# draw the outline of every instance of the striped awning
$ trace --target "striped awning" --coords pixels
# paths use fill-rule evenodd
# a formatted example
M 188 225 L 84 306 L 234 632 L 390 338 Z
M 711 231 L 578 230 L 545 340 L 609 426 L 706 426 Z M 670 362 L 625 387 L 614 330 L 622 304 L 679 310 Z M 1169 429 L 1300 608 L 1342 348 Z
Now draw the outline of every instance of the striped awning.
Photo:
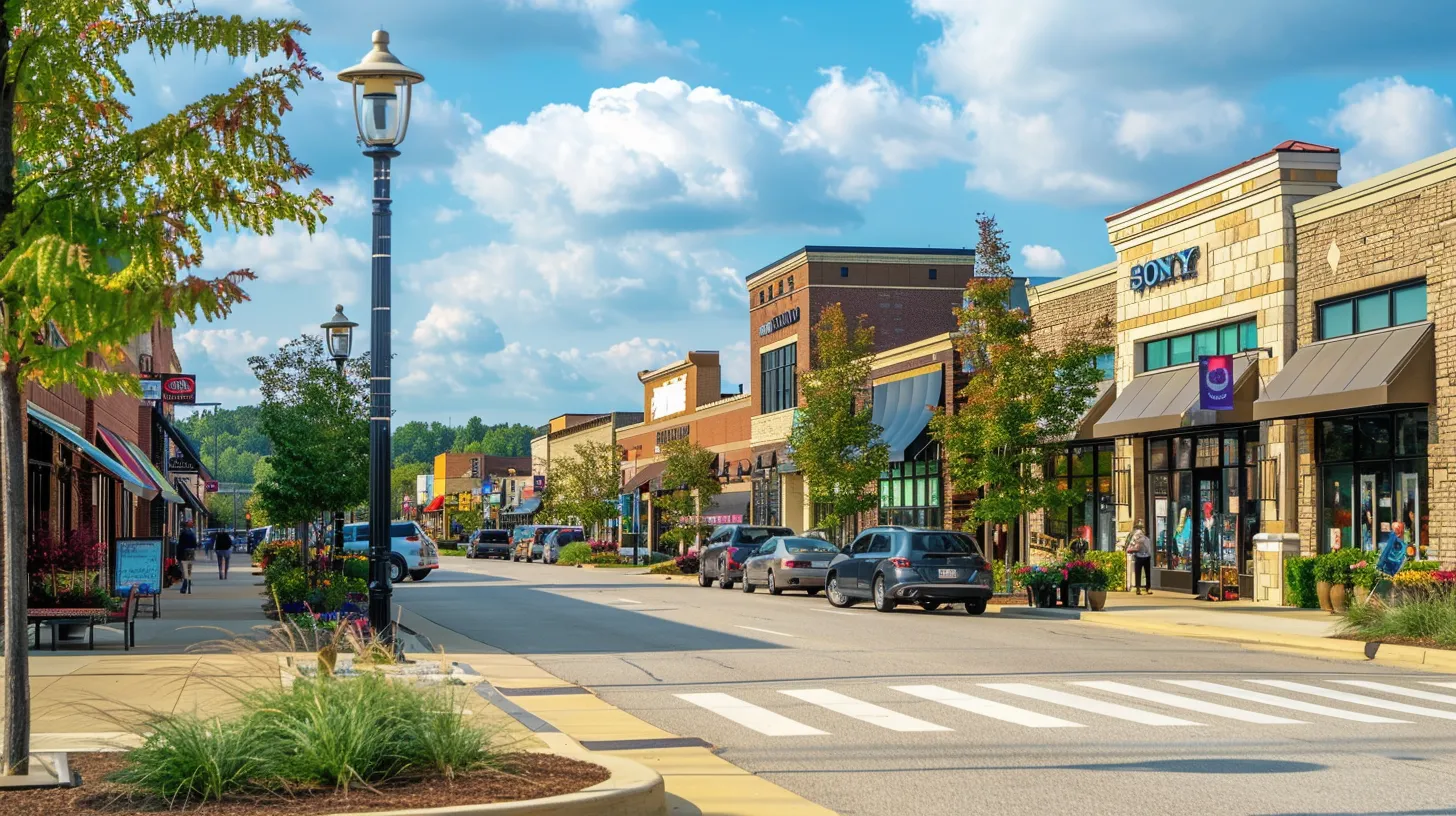
M 60 437 L 87 457 L 104 468 L 119 480 L 124 489 L 144 499 L 155 498 L 159 492 L 148 480 L 138 478 L 129 468 L 86 440 L 80 431 L 54 415 L 32 404 L 27 404 L 27 412 L 30 418 L 38 422 Z
M 166 502 L 178 504 L 183 503 L 183 499 L 171 488 L 166 479 L 156 468 L 140 448 L 104 426 L 98 425 L 97 430 L 103 441 L 117 459 L 141 481 L 155 487 L 159 496 Z

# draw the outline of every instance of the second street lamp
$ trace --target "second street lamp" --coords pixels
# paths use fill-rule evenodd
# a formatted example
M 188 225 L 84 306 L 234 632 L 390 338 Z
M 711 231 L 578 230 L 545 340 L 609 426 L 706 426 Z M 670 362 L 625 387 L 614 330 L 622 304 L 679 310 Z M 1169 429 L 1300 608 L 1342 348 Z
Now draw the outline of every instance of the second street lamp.
M 351 354 L 354 329 L 358 324 L 350 320 L 342 311 L 342 305 L 336 305 L 336 311 L 332 318 L 320 326 L 325 331 L 325 340 L 328 352 L 335 362 L 337 371 L 342 378 L 345 373 L 345 364 Z M 342 571 L 342 565 L 344 530 L 344 515 L 342 510 L 336 509 L 333 514 L 334 535 L 332 545 L 332 555 L 330 562 L 336 572 Z
M 391 162 L 407 131 L 413 85 L 423 81 L 423 75 L 405 65 L 389 51 L 389 33 L 379 29 L 372 34 L 373 48 L 357 65 L 340 72 L 338 78 L 352 86 L 359 139 L 365 146 L 363 153 L 373 162 L 370 365 L 369 580 L 369 619 L 371 630 L 392 643 L 389 611 L 392 592 L 389 573 L 391 519 L 391 403 L 390 398 L 391 310 Z

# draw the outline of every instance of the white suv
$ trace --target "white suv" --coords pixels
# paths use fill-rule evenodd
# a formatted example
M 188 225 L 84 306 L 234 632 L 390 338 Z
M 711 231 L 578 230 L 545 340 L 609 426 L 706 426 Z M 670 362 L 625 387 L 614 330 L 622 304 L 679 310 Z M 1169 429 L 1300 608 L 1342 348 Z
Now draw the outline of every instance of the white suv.
M 393 521 L 391 525 L 390 579 L 392 583 L 402 583 L 406 576 L 420 582 L 428 577 L 431 570 L 439 568 L 438 548 L 435 542 L 414 521 Z M 346 553 L 367 555 L 369 544 L 369 523 L 355 523 L 344 526 L 344 548 Z

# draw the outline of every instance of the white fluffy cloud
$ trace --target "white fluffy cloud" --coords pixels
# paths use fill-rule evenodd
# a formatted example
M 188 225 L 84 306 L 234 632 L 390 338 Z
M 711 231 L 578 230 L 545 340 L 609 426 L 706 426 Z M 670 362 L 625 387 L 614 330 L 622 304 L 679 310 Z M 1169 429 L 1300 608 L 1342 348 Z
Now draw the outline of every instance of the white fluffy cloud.
M 1430 87 L 1409 84 L 1401 76 L 1362 82 L 1344 91 L 1340 97 L 1341 107 L 1330 116 L 1331 128 L 1353 139 L 1354 145 L 1344 153 L 1342 164 L 1342 181 L 1351 183 L 1450 148 L 1456 144 L 1456 119 L 1451 98 L 1438 93 Z
M 1052 247 L 1041 245 L 1024 245 L 1020 249 L 1024 265 L 1030 270 L 1043 272 L 1056 271 L 1062 269 L 1066 262 L 1060 251 Z
M 426 316 L 417 323 L 411 338 L 416 347 L 431 349 L 444 346 L 459 350 L 486 349 L 493 351 L 501 346 L 499 330 L 491 320 L 478 313 L 462 307 L 436 303 L 430 309 Z
M 249 356 L 270 352 L 278 343 L 265 336 L 257 335 L 251 331 L 234 328 L 190 328 L 173 336 L 178 355 L 190 364 L 200 355 L 206 357 L 216 369 L 229 369 L 234 373 L 251 373 L 246 361 Z
M 335 301 L 346 304 L 354 303 L 367 292 L 359 276 L 368 272 L 370 256 L 367 244 L 325 228 L 311 236 L 300 227 L 285 224 L 272 235 L 240 234 L 223 237 L 206 248 L 205 264 L 207 269 L 221 272 L 244 268 L 250 268 L 262 284 L 323 283 L 331 287 Z
M 827 79 L 810 97 L 803 116 L 793 127 L 785 142 L 790 151 L 823 151 L 838 162 L 831 172 L 836 197 L 856 201 L 866 201 L 880 181 L 882 171 L 898 171 L 927 166 L 942 160 L 965 161 L 972 156 L 968 125 L 946 100 L 931 96 L 915 99 L 878 71 L 870 71 L 858 81 L 846 81 L 842 67 L 834 67 L 823 72 Z
M 523 122 L 496 127 L 460 154 L 452 175 L 457 190 L 471 200 L 483 214 L 509 225 L 518 236 L 537 241 L 579 234 L 613 234 L 629 231 L 697 231 L 757 226 L 832 225 L 856 220 L 855 210 L 819 192 L 825 166 L 816 154 L 783 151 L 789 126 L 768 108 L 710 89 L 665 78 L 595 91 L 585 109 L 568 103 L 547 105 Z

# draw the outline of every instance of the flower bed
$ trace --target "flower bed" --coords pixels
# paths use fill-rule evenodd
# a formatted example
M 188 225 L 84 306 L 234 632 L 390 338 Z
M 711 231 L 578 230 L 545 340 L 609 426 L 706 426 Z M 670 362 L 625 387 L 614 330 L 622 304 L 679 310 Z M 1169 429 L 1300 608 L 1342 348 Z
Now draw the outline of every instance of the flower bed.
M 1399 643 L 1456 649 L 1456 571 L 1402 571 L 1392 578 L 1393 589 L 1388 600 L 1375 596 L 1366 601 L 1358 596 L 1344 614 L 1343 634 L 1367 641 Z

